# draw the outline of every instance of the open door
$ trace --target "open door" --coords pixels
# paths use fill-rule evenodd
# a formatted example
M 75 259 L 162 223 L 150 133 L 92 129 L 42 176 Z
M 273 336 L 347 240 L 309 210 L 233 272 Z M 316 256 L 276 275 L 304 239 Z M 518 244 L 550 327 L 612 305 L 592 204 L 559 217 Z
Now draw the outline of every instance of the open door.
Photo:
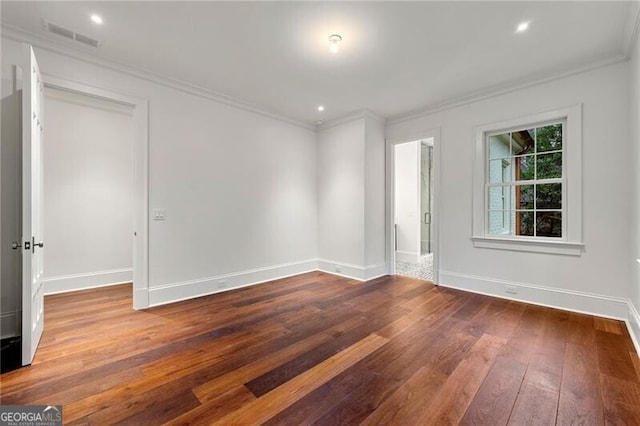
M 22 266 L 23 270 L 22 289 L 22 366 L 31 364 L 44 329 L 43 264 L 42 221 L 42 188 L 43 184 L 42 163 L 43 121 L 43 80 L 31 45 L 25 45 L 25 60 L 22 76 L 22 138 L 23 150 L 22 167 L 23 216 L 22 241 Z

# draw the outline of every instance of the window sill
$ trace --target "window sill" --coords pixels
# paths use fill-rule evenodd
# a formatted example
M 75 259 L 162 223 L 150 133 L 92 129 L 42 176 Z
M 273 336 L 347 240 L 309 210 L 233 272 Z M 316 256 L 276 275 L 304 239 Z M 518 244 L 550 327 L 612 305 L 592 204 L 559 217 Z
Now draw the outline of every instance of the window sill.
M 564 241 L 542 240 L 533 240 L 496 237 L 472 237 L 474 247 L 497 249 L 502 250 L 519 251 L 576 256 L 580 256 L 584 250 L 584 244 L 580 243 L 573 243 Z

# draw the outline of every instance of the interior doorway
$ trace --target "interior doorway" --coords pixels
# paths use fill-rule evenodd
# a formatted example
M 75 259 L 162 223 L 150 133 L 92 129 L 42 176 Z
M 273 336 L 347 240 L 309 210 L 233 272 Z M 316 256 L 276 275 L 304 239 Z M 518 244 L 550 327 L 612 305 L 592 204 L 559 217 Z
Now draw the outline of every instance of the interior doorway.
M 393 273 L 433 282 L 437 282 L 437 195 L 436 185 L 437 165 L 437 139 L 435 134 L 419 139 L 389 143 L 392 195 L 390 199 L 392 245 L 390 249 L 392 262 L 391 269 Z
M 43 270 L 45 295 L 117 284 L 133 283 L 134 162 L 133 155 L 134 126 L 132 106 L 54 87 L 45 87 L 44 94 L 45 123 L 43 153 L 43 199 L 44 237 L 47 247 Z

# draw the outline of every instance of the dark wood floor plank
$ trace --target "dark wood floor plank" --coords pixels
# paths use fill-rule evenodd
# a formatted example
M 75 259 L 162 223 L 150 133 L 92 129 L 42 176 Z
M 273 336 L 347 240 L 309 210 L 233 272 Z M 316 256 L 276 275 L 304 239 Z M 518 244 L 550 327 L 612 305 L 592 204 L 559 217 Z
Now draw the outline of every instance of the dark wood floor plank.
M 474 425 L 483 424 L 499 426 L 507 424 L 527 368 L 526 364 L 504 357 L 498 357 L 483 382 L 461 421 L 461 425 Z
M 636 383 L 630 382 L 602 374 L 600 377 L 604 401 L 604 415 L 606 424 L 611 425 L 640 425 L 640 413 L 638 409 L 640 405 L 640 385 Z
M 364 283 L 320 272 L 312 272 L 253 286 L 140 311 L 132 311 L 131 284 L 45 297 L 45 331 L 32 366 L 0 375 L 0 403 L 5 404 L 63 404 L 65 423 L 73 424 L 269 424 L 420 424 L 554 424 L 638 424 L 640 417 L 640 361 L 623 322 L 466 293 L 406 277 L 381 277 Z
M 577 424 L 600 425 L 604 423 L 603 412 L 603 403 L 598 370 L 598 357 L 595 348 L 568 342 L 563 367 L 563 374 L 557 416 L 557 425 L 573 425 Z
M 483 335 L 473 347 L 467 357 L 461 361 L 445 382 L 440 390 L 432 399 L 425 403 L 425 408 L 418 419 L 420 425 L 441 425 L 445 424 L 452 425 L 459 424 L 489 370 L 495 361 L 504 343 L 504 339 L 489 335 Z
M 598 365 L 601 373 L 624 380 L 640 383 L 640 377 L 638 377 L 635 367 L 629 353 L 628 339 L 621 334 L 615 334 L 604 331 L 596 331 L 596 339 L 598 359 Z

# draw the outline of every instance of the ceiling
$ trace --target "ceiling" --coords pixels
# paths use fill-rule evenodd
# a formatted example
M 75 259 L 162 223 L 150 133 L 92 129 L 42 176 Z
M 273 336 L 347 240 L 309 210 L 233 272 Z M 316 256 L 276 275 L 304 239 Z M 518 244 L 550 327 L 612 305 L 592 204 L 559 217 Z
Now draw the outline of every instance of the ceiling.
M 284 116 L 310 124 L 339 118 L 363 109 L 391 119 L 500 86 L 542 78 L 624 56 L 633 24 L 629 17 L 635 10 L 629 2 L 268 2 L 175 2 L 157 1 L 135 2 L 3 2 L 1 17 L 5 27 L 31 32 L 98 58 L 130 66 L 211 90 Z M 43 31 L 43 19 L 97 39 L 102 43 L 96 50 Z M 337 54 L 329 52 L 328 35 L 340 33 L 344 39 Z M 517 34 L 514 29 L 520 21 L 530 21 L 529 31 Z M 101 25 L 93 24 L 88 17 L 93 13 L 99 13 L 105 22 Z M 317 112 L 317 105 L 324 105 L 325 111 Z

